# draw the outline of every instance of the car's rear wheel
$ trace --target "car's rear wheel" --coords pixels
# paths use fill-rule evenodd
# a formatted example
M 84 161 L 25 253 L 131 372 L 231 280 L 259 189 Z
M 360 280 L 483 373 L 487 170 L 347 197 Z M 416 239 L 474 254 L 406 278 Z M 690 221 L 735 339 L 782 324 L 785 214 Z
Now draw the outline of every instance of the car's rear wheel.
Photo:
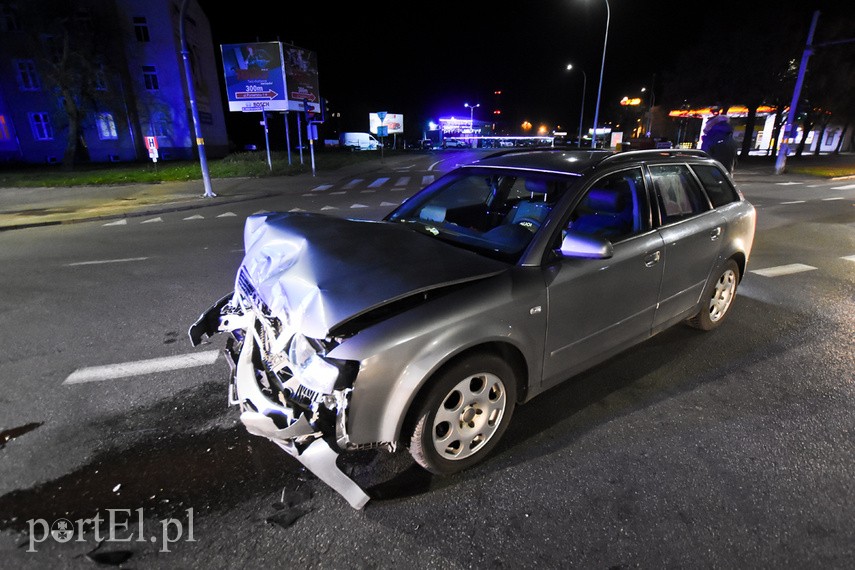
M 439 373 L 421 403 L 410 441 L 409 450 L 416 462 L 429 471 L 438 474 L 449 474 L 465 469 L 478 462 L 496 445 L 511 419 L 516 397 L 516 379 L 510 366 L 499 357 L 491 354 L 478 354 L 463 358 Z
M 704 304 L 699 313 L 687 321 L 690 325 L 699 329 L 708 331 L 720 326 L 728 314 L 735 298 L 740 276 L 739 268 L 735 261 L 731 259 L 726 263 L 717 280 L 713 282 L 704 294 Z

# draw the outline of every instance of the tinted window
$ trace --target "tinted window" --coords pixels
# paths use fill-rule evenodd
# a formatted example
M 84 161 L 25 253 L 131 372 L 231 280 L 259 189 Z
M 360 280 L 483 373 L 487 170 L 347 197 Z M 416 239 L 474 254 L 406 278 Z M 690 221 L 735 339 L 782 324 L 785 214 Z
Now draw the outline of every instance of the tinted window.
M 692 216 L 710 209 L 710 205 L 687 165 L 657 165 L 649 167 L 652 177 L 663 224 L 672 223 Z
M 578 233 L 606 238 L 614 243 L 650 229 L 649 209 L 641 169 L 633 169 L 608 175 L 594 183 L 571 215 L 566 229 Z
M 692 168 L 696 173 L 707 193 L 714 207 L 719 207 L 739 200 L 739 196 L 723 172 L 719 169 L 711 165 L 692 165 Z

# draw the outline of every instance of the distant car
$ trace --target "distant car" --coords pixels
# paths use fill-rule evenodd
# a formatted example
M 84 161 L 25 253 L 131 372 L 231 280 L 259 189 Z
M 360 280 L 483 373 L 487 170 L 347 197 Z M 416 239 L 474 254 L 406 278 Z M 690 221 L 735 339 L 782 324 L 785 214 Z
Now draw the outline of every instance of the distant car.
M 513 147 L 515 146 L 513 140 L 502 139 L 498 141 L 498 146 L 501 147 Z
M 469 143 L 463 140 L 459 139 L 444 139 L 442 144 L 443 148 L 468 148 L 470 147 Z
M 755 211 L 735 187 L 721 164 L 697 150 L 606 151 L 514 148 L 456 168 L 419 192 L 377 223 L 302 212 L 254 214 L 247 219 L 244 233 L 245 255 L 236 275 L 236 287 L 193 323 L 188 334 L 194 345 L 219 332 L 231 333 L 225 345 L 230 367 L 229 402 L 240 407 L 242 422 L 251 433 L 270 439 L 344 496 L 357 509 L 370 497 L 336 465 L 337 454 L 351 450 L 408 448 L 415 461 L 430 472 L 446 475 L 474 465 L 494 448 L 511 420 L 514 408 L 559 383 L 682 321 L 705 331 L 719 327 L 731 312 L 738 284 L 746 269 L 755 232 Z

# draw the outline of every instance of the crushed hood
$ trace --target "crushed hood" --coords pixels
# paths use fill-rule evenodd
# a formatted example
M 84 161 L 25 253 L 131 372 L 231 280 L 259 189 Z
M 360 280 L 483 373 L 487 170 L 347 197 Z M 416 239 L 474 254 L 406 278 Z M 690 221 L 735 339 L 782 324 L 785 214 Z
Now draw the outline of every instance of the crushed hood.
M 238 277 L 237 288 L 245 291 L 247 276 L 251 283 L 253 299 L 263 301 L 272 313 L 294 330 L 312 338 L 323 338 L 346 321 L 385 304 L 417 293 L 493 275 L 507 268 L 505 264 L 447 244 L 396 223 L 351 220 L 310 213 L 267 213 L 249 216 L 244 231 L 245 255 Z

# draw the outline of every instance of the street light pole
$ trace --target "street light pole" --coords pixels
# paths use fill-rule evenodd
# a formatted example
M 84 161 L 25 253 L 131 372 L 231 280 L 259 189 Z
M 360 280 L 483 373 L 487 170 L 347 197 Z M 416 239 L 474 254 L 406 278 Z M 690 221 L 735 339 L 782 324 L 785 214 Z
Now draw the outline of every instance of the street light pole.
M 584 106 L 586 90 L 586 84 L 587 80 L 585 70 L 580 69 L 583 75 L 583 84 L 581 101 L 580 110 L 579 129 L 578 140 L 578 145 L 581 149 L 582 142 L 583 122 L 584 110 Z M 567 70 L 572 70 L 573 67 L 571 63 L 567 65 Z
M 195 94 L 195 90 L 189 58 L 189 52 L 186 41 L 185 26 L 185 17 L 188 0 L 183 0 L 180 10 L 179 18 L 180 20 L 179 26 L 181 49 L 185 70 L 185 76 L 192 117 L 194 125 L 195 136 L 197 145 L 205 192 L 203 197 L 212 197 L 217 196 L 212 191 L 204 140 L 202 134 L 199 114 Z
M 464 107 L 470 108 L 470 136 L 474 137 L 474 108 L 480 107 L 480 103 L 473 105 L 475 106 L 471 106 L 467 103 L 464 103 Z
M 593 127 L 592 148 L 596 148 L 598 121 L 599 110 L 601 97 L 605 58 L 608 39 L 608 35 L 610 19 L 610 9 L 608 0 L 604 0 L 607 8 L 607 15 L 605 33 L 602 55 L 598 92 L 595 110 L 595 114 Z

